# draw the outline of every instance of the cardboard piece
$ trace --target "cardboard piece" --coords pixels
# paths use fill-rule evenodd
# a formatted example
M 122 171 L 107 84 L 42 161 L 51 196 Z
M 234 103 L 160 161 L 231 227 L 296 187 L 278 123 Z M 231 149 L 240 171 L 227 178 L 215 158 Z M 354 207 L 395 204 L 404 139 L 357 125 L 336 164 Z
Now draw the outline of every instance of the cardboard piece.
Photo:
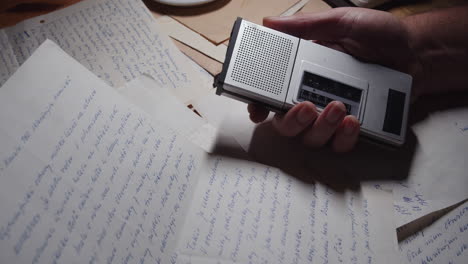
M 221 63 L 224 62 L 227 46 L 222 44 L 216 45 L 208 41 L 200 35 L 180 23 L 172 18 L 168 16 L 160 16 L 157 20 L 160 24 L 163 31 L 171 37 L 199 51 L 205 55 L 216 60 Z
M 177 47 L 178 48 L 186 55 L 189 57 L 199 65 L 213 76 L 221 72 L 223 64 L 207 56 L 195 49 L 185 44 L 173 39 L 173 41 Z
M 219 44 L 229 38 L 232 26 L 235 20 L 238 16 L 261 25 L 263 17 L 268 16 L 279 15 L 299 1 L 297 0 L 230 0 L 218 0 L 211 4 L 198 7 L 187 8 L 183 9 L 179 8 L 173 8 L 165 6 L 160 6 L 164 13 L 170 15 L 177 20 L 200 34 L 215 44 Z

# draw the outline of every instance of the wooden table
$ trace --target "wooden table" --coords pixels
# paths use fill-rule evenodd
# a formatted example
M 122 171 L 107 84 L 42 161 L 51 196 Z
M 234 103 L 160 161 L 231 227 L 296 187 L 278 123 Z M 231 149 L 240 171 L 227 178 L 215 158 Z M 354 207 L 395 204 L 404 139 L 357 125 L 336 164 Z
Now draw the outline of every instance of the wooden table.
M 43 0 L 44 3 L 41 3 L 41 0 L 35 0 L 36 3 L 32 4 L 21 4 L 18 6 L 2 12 L 0 12 L 0 28 L 11 26 L 23 20 L 36 16 L 48 13 L 81 1 L 82 0 L 64 0 L 56 1 L 62 4 L 47 4 L 48 0 Z M 389 10 L 397 16 L 402 17 L 418 13 L 425 12 L 435 9 L 459 5 L 459 4 L 468 2 L 467 0 L 423 0 L 419 1 L 407 1 L 412 3 L 393 8 Z M 145 0 L 146 5 L 155 12 L 159 14 L 159 11 L 154 9 L 161 5 L 151 3 L 151 0 Z M 26 0 L 20 0 L 18 2 L 28 1 Z

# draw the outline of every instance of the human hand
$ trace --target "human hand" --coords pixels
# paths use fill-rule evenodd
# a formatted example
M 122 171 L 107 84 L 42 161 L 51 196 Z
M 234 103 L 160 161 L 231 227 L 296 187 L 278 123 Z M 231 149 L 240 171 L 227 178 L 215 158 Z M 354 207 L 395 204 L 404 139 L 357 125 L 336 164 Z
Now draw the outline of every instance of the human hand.
M 311 40 L 326 46 L 349 54 L 363 61 L 376 63 L 405 72 L 410 73 L 418 69 L 418 65 L 409 46 L 409 38 L 407 30 L 401 21 L 392 15 L 386 12 L 360 8 L 337 8 L 326 12 L 311 14 L 300 14 L 288 17 L 266 17 L 263 22 L 265 26 L 305 39 Z M 273 121 L 273 125 L 280 134 L 289 137 L 301 137 L 305 145 L 313 147 L 320 147 L 331 141 L 332 148 L 337 152 L 345 152 L 351 150 L 357 141 L 360 126 L 358 121 L 354 116 L 346 115 L 345 106 L 339 102 L 332 102 L 319 114 L 312 102 L 304 102 L 295 106 L 284 115 L 276 115 Z M 252 121 L 257 123 L 266 119 L 269 113 L 266 109 L 253 105 L 249 105 L 248 110 Z

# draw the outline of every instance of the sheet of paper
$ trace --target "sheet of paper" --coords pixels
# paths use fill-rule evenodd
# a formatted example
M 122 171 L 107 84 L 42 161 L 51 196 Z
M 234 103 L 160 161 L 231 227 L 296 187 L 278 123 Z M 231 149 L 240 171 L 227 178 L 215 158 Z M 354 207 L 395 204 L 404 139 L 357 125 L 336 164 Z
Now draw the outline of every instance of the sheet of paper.
M 248 152 L 251 139 L 255 130 L 256 124 L 250 121 L 248 112 L 247 111 L 247 106 L 245 103 L 237 101 L 227 97 L 216 95 L 214 90 L 193 102 L 192 105 L 202 116 L 209 123 L 216 127 L 218 131 L 224 132 L 234 138 L 235 140 L 245 152 Z M 234 123 L 229 123 L 234 120 Z
M 215 90 L 213 90 L 206 95 L 196 100 L 192 104 L 194 107 L 207 121 L 216 126 L 220 126 L 231 112 L 236 111 L 247 111 L 247 107 L 245 103 L 237 101 L 227 97 L 223 96 L 219 96 L 215 94 Z
M 156 20 L 161 24 L 161 28 L 166 34 L 175 39 L 189 46 L 214 59 L 221 63 L 224 63 L 225 55 L 227 50 L 227 46 L 222 44 L 216 45 L 210 42 L 205 38 L 180 23 L 172 18 L 168 16 L 162 16 Z
M 392 198 L 390 193 L 371 188 L 363 187 L 360 192 L 337 192 L 319 184 L 306 184 L 274 168 L 245 161 L 234 160 L 226 157 L 212 157 L 203 169 L 190 211 L 177 245 L 177 253 L 180 263 L 362 263 L 395 263 L 396 237 L 392 213 Z
M 395 187 L 394 195 L 401 194 L 397 201 L 395 209 L 404 209 L 400 211 L 396 210 L 402 217 L 399 224 L 403 225 L 428 213 L 432 210 L 439 210 L 462 201 L 468 197 L 468 176 L 467 178 L 468 165 L 466 161 L 468 160 L 468 108 L 460 108 L 438 112 L 417 124 L 412 128 L 417 137 L 419 145 L 415 153 L 408 179 Z M 409 206 L 416 206 L 414 210 L 403 210 Z
M 217 45 L 228 39 L 230 35 L 233 24 L 238 16 L 247 20 L 258 24 L 262 24 L 262 19 L 267 16 L 278 16 L 300 0 L 232 0 L 230 1 L 217 1 L 210 4 L 199 7 L 195 7 L 185 10 L 171 8 L 167 8 L 166 13 L 170 15 L 183 24 L 197 32 L 212 42 Z
M 425 197 L 428 196 L 428 192 L 424 190 L 425 188 L 420 184 L 414 184 L 398 183 L 393 185 L 394 206 L 396 218 L 397 227 L 401 227 L 426 215 L 431 212 L 439 211 L 446 208 L 452 204 L 456 203 L 458 201 L 448 201 L 445 199 L 429 199 Z
M 425 229 L 441 218 L 447 215 L 451 211 L 468 201 L 468 198 L 463 201 L 455 204 L 446 208 L 432 212 L 405 225 L 401 226 L 396 229 L 397 233 L 397 238 L 399 242 L 401 242 L 414 235 L 418 232 Z
M 188 63 L 188 58 L 181 54 L 157 23 L 150 12 L 140 0 L 87 0 L 61 10 L 42 16 L 36 17 L 4 30 L 20 64 L 24 62 L 41 43 L 47 38 L 55 42 L 70 55 L 94 73 L 113 87 L 119 87 L 143 73 L 149 74 L 162 85 L 171 87 L 174 92 L 181 100 L 185 102 L 196 97 L 208 88 L 200 85 L 197 73 Z
M 231 160 L 232 161 L 225 160 L 224 163 L 219 163 L 218 165 L 221 169 L 222 167 L 223 173 L 226 175 L 223 177 L 234 179 L 235 177 L 239 177 L 239 170 L 236 170 L 232 168 L 233 164 L 234 164 L 240 168 L 248 168 L 245 170 L 249 170 L 252 167 L 256 167 L 257 170 L 263 167 L 260 165 L 255 165 L 252 163 L 243 162 L 236 160 L 237 161 Z M 160 93 L 158 89 L 154 90 L 158 90 L 157 95 L 158 98 L 151 99 L 150 101 L 155 101 L 154 105 L 150 111 L 156 115 L 158 115 L 158 111 L 154 110 L 159 106 L 162 105 L 158 102 L 168 100 L 165 95 L 163 96 L 164 93 Z M 199 183 L 201 187 L 199 188 L 203 189 L 199 192 L 208 191 L 211 193 L 215 193 L 215 191 L 216 187 L 210 187 L 207 191 L 206 186 L 210 186 L 210 185 L 203 181 Z M 151 98 L 145 93 L 138 93 L 139 94 L 129 95 L 131 96 L 129 97 L 134 97 L 138 99 L 137 101 L 133 101 L 137 104 L 139 104 L 138 101 L 140 101 L 144 97 Z M 195 227 L 188 225 L 181 234 L 182 238 L 190 235 L 190 230 L 194 230 Z M 239 187 L 235 189 L 231 189 L 227 188 L 222 189 L 222 192 L 225 193 L 229 194 L 230 192 L 235 193 L 235 191 L 237 191 L 246 190 L 241 186 L 239 186 Z M 386 196 L 387 201 L 385 202 L 384 207 L 388 210 L 391 210 L 392 202 L 391 200 L 391 196 L 387 195 Z M 254 210 L 258 210 L 266 204 L 269 202 L 265 202 L 263 205 L 252 203 L 252 205 L 248 204 L 248 209 L 254 208 Z M 201 258 L 199 259 L 193 256 L 189 258 L 192 262 L 196 263 L 197 260 L 202 262 L 203 263 L 208 263 L 209 259 Z M 200 226 L 204 226 L 204 228 L 210 228 L 211 221 L 207 220 L 200 222 Z M 253 186 L 257 185 L 258 188 L 260 188 L 264 182 L 268 184 L 268 181 L 262 182 L 264 181 L 257 181 L 254 183 L 252 182 L 248 183 Z M 182 251 L 182 254 L 178 256 L 178 262 L 184 263 L 182 262 L 185 260 L 187 261 L 184 251 Z M 192 215 L 187 218 L 190 223 L 194 222 L 199 216 L 194 216 Z M 172 113 L 171 103 L 167 103 L 166 107 L 160 109 L 164 109 L 167 111 L 171 111 Z M 228 179 L 224 184 L 225 186 L 234 185 L 234 180 L 229 181 Z M 139 91 L 136 86 L 127 90 L 130 93 Z M 291 214 L 291 218 L 299 219 L 303 219 L 306 217 L 297 217 L 296 212 L 293 214 Z M 218 236 L 214 232 L 212 239 L 212 241 L 219 241 Z M 391 237 L 395 238 L 395 236 L 393 228 L 390 228 L 389 231 Z M 260 230 L 258 231 L 259 237 L 263 234 L 264 235 L 266 234 L 265 230 Z M 222 207 L 218 210 L 222 210 L 224 209 L 220 209 L 224 207 L 226 208 L 228 207 L 228 203 L 227 202 L 223 205 L 219 205 L 217 206 Z M 219 261 L 219 256 L 214 256 L 217 258 L 215 259 L 211 259 L 211 261 L 218 263 Z M 288 176 L 281 174 L 281 179 L 279 176 L 278 179 L 285 180 Z M 232 230 L 236 230 L 233 232 L 236 232 L 240 230 L 233 224 Z M 271 256 L 273 257 L 269 260 L 272 262 L 276 262 L 276 256 Z M 253 248 L 257 248 L 258 247 L 255 242 L 252 242 L 253 245 L 249 245 Z M 206 231 L 200 230 L 200 234 L 207 234 L 210 232 Z M 175 118 L 179 120 L 185 120 L 182 118 L 178 118 L 179 114 L 175 114 Z M 236 210 L 240 215 L 240 208 L 234 208 L 234 210 Z M 330 201 L 330 207 L 335 207 L 335 204 L 332 204 L 332 201 Z M 331 221 L 327 223 L 331 224 L 329 225 L 334 225 L 336 224 Z M 203 197 L 199 194 L 196 194 L 195 197 Z M 256 221 L 260 221 L 264 224 L 266 222 L 259 219 Z M 261 252 L 258 252 L 259 257 L 263 255 Z M 337 216 L 335 216 L 331 215 L 328 217 L 333 218 Z M 142 98 L 138 100 L 139 95 L 137 95 L 140 94 Z M 243 197 L 244 201 L 246 200 L 244 199 L 250 199 L 247 197 Z M 291 203 L 296 203 L 299 201 L 295 200 Z M 213 171 L 208 168 L 205 169 L 208 171 Z M 207 171 L 206 173 L 205 171 L 204 176 L 208 175 Z M 187 128 L 191 127 L 190 125 L 186 125 Z M 266 193 L 269 193 L 269 190 L 265 190 Z M 236 214 L 236 212 L 234 211 L 235 212 L 231 212 L 231 214 Z M 329 199 L 334 201 L 335 203 L 334 198 Z M 238 201 L 239 204 L 242 204 L 242 202 Z M 379 198 L 379 196 L 377 196 L 373 198 Z M 184 243 L 182 239 L 180 243 Z M 146 106 L 151 108 L 151 105 Z M 391 214 L 390 213 L 389 219 L 391 218 Z M 374 207 L 373 212 L 375 212 L 375 208 Z M 275 226 L 276 231 L 278 227 Z M 323 221 L 328 221 L 328 219 L 324 220 Z M 213 207 L 217 207 L 214 204 Z M 218 214 L 222 215 L 221 211 L 220 213 Z M 330 237 L 334 237 L 331 234 Z M 225 248 L 228 248 L 227 244 Z M 296 190 L 293 191 L 296 193 Z M 246 251 L 244 250 L 239 250 L 242 251 Z M 151 80 L 147 80 L 145 81 L 149 81 Z M 156 87 L 152 86 L 155 88 L 158 88 Z M 156 96 L 156 92 L 154 95 Z M 225 196 L 229 197 L 229 195 Z M 221 237 L 222 241 L 223 237 Z M 333 260 L 329 261 L 333 262 Z M 305 225 L 304 223 L 301 224 Z M 145 107 L 142 108 L 145 109 Z M 318 200 L 317 203 L 319 203 Z M 277 207 L 280 208 L 280 206 Z M 209 211 L 209 209 L 206 210 Z M 235 220 L 232 221 L 235 222 Z M 389 224 L 392 225 L 392 223 Z M 306 237 L 305 234 L 304 237 Z M 310 237 L 307 238 L 310 239 Z M 316 231 L 315 229 L 314 232 Z M 317 255 L 319 254 L 318 252 Z
M 446 215 L 436 221 L 431 225 L 411 236 L 399 243 L 401 258 L 403 263 L 461 263 L 466 263 L 468 256 L 468 201 L 451 211 Z
M 0 88 L 14 72 L 19 66 L 18 61 L 17 63 L 16 57 L 5 33 L 5 32 L 0 30 Z
M 216 142 L 217 133 L 217 129 L 208 123 L 180 102 L 169 92 L 167 88 L 161 87 L 152 79 L 146 76 L 141 76 L 117 90 L 131 102 L 142 109 L 156 120 L 161 120 L 170 127 L 208 152 L 211 152 Z
M 174 40 L 175 45 L 186 55 L 189 57 L 199 65 L 213 76 L 214 76 L 221 72 L 222 68 L 222 63 L 219 62 L 207 56 L 193 48 L 188 45 L 187 45 L 176 40 Z
M 0 177 L 2 181 L 0 185 L 0 257 L 2 263 L 79 263 L 134 262 L 169 263 L 179 226 L 183 220 L 191 195 L 191 188 L 196 182 L 196 177 L 203 151 L 193 146 L 161 121 L 153 122 L 147 114 L 127 102 L 112 88 L 99 79 L 50 41 L 46 41 L 19 69 L 0 91 L 0 121 L 3 125 L 0 129 Z
M 298 164 L 310 166 L 312 171 L 320 171 L 325 175 L 333 175 L 336 179 L 353 177 L 375 181 L 380 184 L 397 183 L 393 186 L 398 189 L 394 192 L 395 204 L 395 214 L 398 218 L 397 227 L 410 222 L 434 211 L 450 206 L 468 198 L 468 177 L 466 177 L 468 154 L 468 109 L 464 108 L 445 111 L 433 115 L 413 127 L 418 143 L 413 150 L 386 151 L 380 148 L 361 143 L 351 155 L 333 155 L 324 150 L 309 151 L 305 149 L 289 147 L 294 143 L 277 137 L 273 131 L 267 131 L 267 125 L 254 125 L 249 119 L 245 104 L 222 96 L 218 96 L 213 93 L 194 102 L 196 109 L 210 122 L 217 125 L 218 129 L 229 132 L 245 150 L 252 153 L 256 158 L 261 157 L 261 161 L 268 164 L 284 162 L 280 159 L 298 160 L 305 159 L 300 155 L 307 155 L 310 159 Z M 334 167 L 333 171 L 322 169 L 327 164 Z M 281 155 L 277 153 L 290 152 L 290 155 Z M 272 147 L 269 142 L 273 142 L 279 147 Z M 337 162 L 342 166 L 336 167 Z
M 381 156 L 379 148 L 365 148 L 358 146 L 352 154 L 353 157 L 341 157 L 337 155 L 320 155 L 324 150 L 315 151 L 317 156 L 313 158 L 318 168 L 323 164 L 327 164 L 327 159 L 331 159 L 340 164 L 342 168 L 336 173 L 346 178 L 349 174 L 357 178 L 372 179 L 373 175 L 382 174 L 384 170 L 395 171 L 388 174 L 395 177 L 388 177 L 376 182 L 382 185 L 394 182 L 393 187 L 392 185 L 397 228 L 428 214 L 448 207 L 468 198 L 468 177 L 466 177 L 468 154 L 468 139 L 463 129 L 468 123 L 468 110 L 458 110 L 434 115 L 428 121 L 412 127 L 419 141 L 414 152 L 409 154 L 403 150 L 397 151 L 390 151 Z M 254 124 L 249 120 L 247 111 L 240 109 L 228 114 L 226 120 L 220 129 L 231 131 L 238 142 L 247 151 L 252 148 L 252 139 L 257 141 L 261 134 L 257 132 L 259 126 Z M 403 166 L 408 166 L 407 170 L 396 170 L 391 166 Z M 309 155 L 306 150 L 296 152 Z M 254 144 L 254 148 L 261 148 L 259 143 Z M 356 169 L 356 167 L 367 167 L 366 170 Z M 370 161 L 372 156 L 376 156 L 374 162 Z M 398 157 L 405 154 L 406 158 Z
M 5 184 L 0 185 L 1 210 L 0 221 L 0 246 L 2 263 L 40 263 L 80 261 L 91 262 L 181 262 L 187 260 L 197 261 L 202 251 L 193 244 L 193 250 L 184 246 L 192 243 L 197 230 L 204 236 L 207 253 L 212 257 L 217 257 L 218 245 L 227 249 L 220 254 L 232 259 L 265 258 L 272 262 L 308 259 L 380 263 L 393 258 L 395 242 L 394 222 L 389 214 L 392 205 L 390 193 L 365 187 L 359 192 L 336 192 L 321 185 L 305 184 L 276 169 L 253 163 L 220 156 L 212 156 L 202 165 L 200 161 L 201 151 L 192 147 L 161 121 L 152 122 L 148 115 L 128 103 L 111 88 L 69 57 L 52 42 L 46 41 L 0 90 L 0 122 L 10 124 L 1 128 L 0 174 Z M 255 245 L 259 250 L 256 257 L 247 245 Z M 228 218 L 227 227 L 223 223 Z

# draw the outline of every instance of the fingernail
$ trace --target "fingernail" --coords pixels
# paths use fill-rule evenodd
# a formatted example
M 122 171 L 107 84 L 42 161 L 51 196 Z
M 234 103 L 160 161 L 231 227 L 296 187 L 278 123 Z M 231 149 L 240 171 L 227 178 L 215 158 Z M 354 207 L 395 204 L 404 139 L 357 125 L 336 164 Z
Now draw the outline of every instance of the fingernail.
M 298 123 L 304 125 L 309 124 L 314 118 L 314 110 L 307 107 L 302 107 L 297 114 L 296 118 Z
M 344 134 L 349 136 L 350 135 L 354 134 L 354 133 L 356 129 L 356 128 L 354 124 L 350 122 L 346 122 L 344 128 Z
M 335 103 L 332 108 L 328 111 L 327 116 L 325 117 L 327 121 L 331 124 L 335 124 L 342 118 L 345 113 L 341 107 L 340 107 Z

